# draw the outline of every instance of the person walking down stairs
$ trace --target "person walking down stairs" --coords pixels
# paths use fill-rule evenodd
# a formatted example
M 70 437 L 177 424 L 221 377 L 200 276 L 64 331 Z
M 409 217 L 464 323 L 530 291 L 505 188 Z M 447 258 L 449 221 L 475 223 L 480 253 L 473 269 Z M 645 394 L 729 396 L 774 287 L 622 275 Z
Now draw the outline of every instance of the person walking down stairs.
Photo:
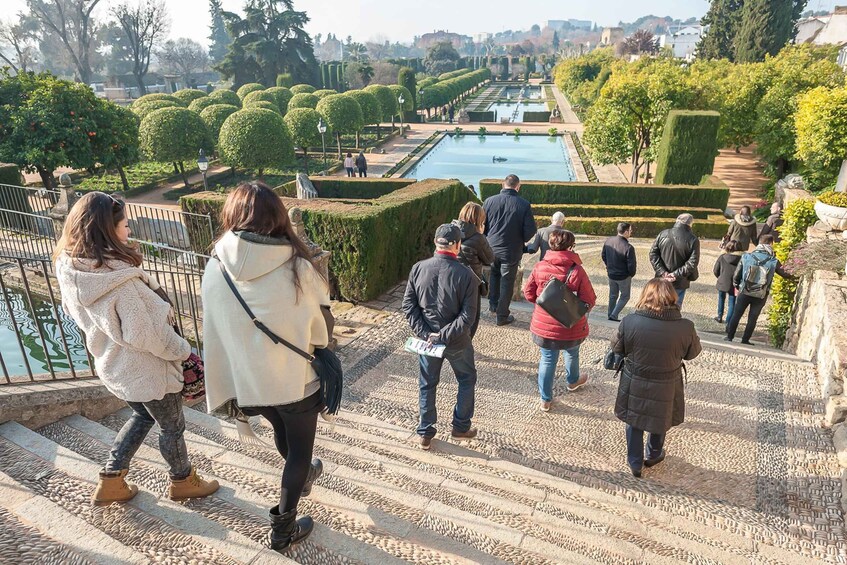
M 239 296 L 265 327 L 304 352 L 313 354 L 316 348 L 326 348 L 332 334 L 328 283 L 314 266 L 308 248 L 297 235 L 281 200 L 268 186 L 261 182 L 241 183 L 228 197 L 221 214 L 223 234 L 215 244 L 213 256 L 206 268 L 202 284 L 202 299 L 205 306 L 203 331 L 206 356 L 206 386 L 207 406 L 210 413 L 234 402 L 232 413 L 264 417 L 273 427 L 276 448 L 285 460 L 282 476 L 279 503 L 269 510 L 271 548 L 280 552 L 306 538 L 315 527 L 310 516 L 297 517 L 297 509 L 301 496 L 309 496 L 314 481 L 323 473 L 320 459 L 312 459 L 318 416 L 323 409 L 318 376 L 310 363 L 288 346 L 273 341 L 256 325 L 239 300 Z
M 181 363 L 191 355 L 191 345 L 173 330 L 174 316 L 171 304 L 162 298 L 162 290 L 156 280 L 141 269 L 142 257 L 135 246 L 129 243 L 130 232 L 123 202 L 98 191 L 84 196 L 71 210 L 55 253 L 56 273 L 65 309 L 83 331 L 99 377 L 108 390 L 129 405 L 133 413 L 117 435 L 92 497 L 93 505 L 103 505 L 131 500 L 139 489 L 125 481 L 131 460 L 156 422 L 160 425 L 159 448 L 170 469 L 169 497 L 176 500 L 209 496 L 218 489 L 218 482 L 202 479 L 190 463 L 184 438 L 185 424 L 182 409 L 183 373 Z

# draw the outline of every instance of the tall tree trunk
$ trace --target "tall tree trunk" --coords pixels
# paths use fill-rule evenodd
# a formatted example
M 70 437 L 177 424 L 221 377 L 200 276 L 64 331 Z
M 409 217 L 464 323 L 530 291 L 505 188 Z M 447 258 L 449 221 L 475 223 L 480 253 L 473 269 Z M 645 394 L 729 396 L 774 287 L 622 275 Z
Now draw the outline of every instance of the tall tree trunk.
M 360 142 L 360 131 L 357 130 L 355 134 L 355 138 L 356 148 L 358 149 L 361 147 Z
M 377 140 L 379 140 L 381 139 L 380 126 L 379 122 L 377 122 L 376 125 L 376 130 Z
M 135 76 L 139 90 L 139 96 L 143 96 L 147 93 L 145 84 L 144 83 L 142 74 L 138 73 L 139 74 L 135 74 Z
M 180 174 L 180 171 L 178 163 L 174 162 L 173 164 L 172 162 L 174 169 L 174 174 Z
M 128 192 L 130 189 L 127 178 L 125 172 L 123 168 L 119 163 L 117 167 L 121 180 L 125 192 Z
M 645 180 L 645 184 L 649 184 L 650 174 L 651 163 L 649 160 L 646 164 Z
M 43 184 L 45 189 L 52 190 L 54 187 L 54 179 L 52 170 L 47 170 L 39 166 L 36 168 L 38 172 Z
M 190 186 L 187 173 L 186 172 L 183 162 L 179 162 L 180 173 L 183 179 L 186 188 L 190 188 Z

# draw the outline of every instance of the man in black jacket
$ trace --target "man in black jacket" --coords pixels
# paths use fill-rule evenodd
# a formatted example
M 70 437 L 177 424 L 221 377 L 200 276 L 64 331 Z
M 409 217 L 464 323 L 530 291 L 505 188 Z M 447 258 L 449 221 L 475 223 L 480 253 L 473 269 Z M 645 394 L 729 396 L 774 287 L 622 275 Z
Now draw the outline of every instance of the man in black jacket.
M 632 233 L 632 225 L 626 222 L 620 222 L 617 227 L 617 235 L 607 239 L 602 250 L 602 260 L 606 266 L 610 290 L 609 292 L 608 319 L 618 323 L 620 314 L 630 299 L 632 278 L 636 275 L 636 253 L 634 248 L 628 241 Z
M 655 277 L 661 277 L 673 283 L 678 297 L 678 306 L 682 308 L 685 295 L 691 283 L 699 277 L 700 244 L 699 240 L 692 230 L 693 215 L 685 213 L 677 217 L 674 227 L 663 231 L 659 234 L 650 250 L 649 257 L 655 272 Z
M 499 194 L 486 199 L 483 205 L 486 216 L 485 235 L 496 257 L 491 268 L 489 298 L 489 310 L 496 313 L 498 326 L 512 323 L 514 319 L 509 308 L 514 289 L 515 281 L 525 245 L 536 234 L 536 226 L 530 203 L 518 195 L 520 188 L 520 179 L 515 175 L 508 175 L 504 181 L 503 188 Z
M 425 450 L 430 448 L 432 438 L 436 433 L 436 392 L 444 359 L 449 361 L 458 382 L 458 393 L 452 421 L 452 438 L 469 439 L 476 436 L 477 430 L 470 425 L 474 410 L 475 385 L 477 377 L 470 331 L 476 316 L 479 287 L 479 280 L 469 268 L 458 261 L 462 232 L 456 225 L 444 224 L 437 229 L 435 238 L 436 250 L 434 257 L 419 262 L 411 269 L 402 305 L 402 309 L 414 333 L 420 339 L 447 346 L 443 358 L 419 355 L 420 372 L 419 387 L 420 422 L 416 432 L 420 437 L 420 447 Z

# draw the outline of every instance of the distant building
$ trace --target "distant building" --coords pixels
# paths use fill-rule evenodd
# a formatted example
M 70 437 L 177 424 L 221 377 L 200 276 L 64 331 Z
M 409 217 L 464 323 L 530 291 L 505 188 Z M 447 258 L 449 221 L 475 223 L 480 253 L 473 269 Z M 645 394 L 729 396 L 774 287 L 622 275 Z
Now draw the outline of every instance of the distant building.
M 446 42 L 450 42 L 457 50 L 461 48 L 468 42 L 472 41 L 472 37 L 440 30 L 435 32 L 425 34 L 418 38 L 414 46 L 423 49 L 428 49 L 437 43 Z
M 621 27 L 608 27 L 603 29 L 601 36 L 600 45 L 603 46 L 614 46 L 623 41 L 624 37 L 624 29 Z
M 833 13 L 828 19 L 825 24 L 812 38 L 809 42 L 818 45 L 843 45 L 847 44 L 847 6 L 836 6 Z
M 797 34 L 795 37 L 795 43 L 798 44 L 808 43 L 812 41 L 817 34 L 825 27 L 829 17 L 813 17 L 799 20 L 797 24 Z
M 480 32 L 482 33 L 477 33 L 473 35 L 473 41 L 476 43 L 481 43 L 485 41 L 489 38 L 492 37 L 492 34 L 488 32 Z
M 674 57 L 691 61 L 694 58 L 697 45 L 704 33 L 702 26 L 687 26 L 675 32 L 659 36 L 658 43 L 660 49 L 667 47 L 671 48 Z

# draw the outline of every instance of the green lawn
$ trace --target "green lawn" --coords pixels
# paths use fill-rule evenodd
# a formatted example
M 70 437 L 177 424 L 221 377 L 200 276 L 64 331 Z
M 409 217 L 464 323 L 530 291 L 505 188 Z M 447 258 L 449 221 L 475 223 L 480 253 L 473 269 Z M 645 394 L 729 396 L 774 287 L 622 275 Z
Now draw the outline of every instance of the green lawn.
M 150 189 L 163 182 L 181 178 L 174 171 L 172 163 L 142 162 L 125 169 L 128 182 L 132 191 Z M 103 173 L 83 178 L 75 186 L 78 191 L 100 191 L 108 193 L 124 191 L 118 171 L 108 171 Z M 196 166 L 186 167 L 186 172 L 190 175 L 197 172 Z

